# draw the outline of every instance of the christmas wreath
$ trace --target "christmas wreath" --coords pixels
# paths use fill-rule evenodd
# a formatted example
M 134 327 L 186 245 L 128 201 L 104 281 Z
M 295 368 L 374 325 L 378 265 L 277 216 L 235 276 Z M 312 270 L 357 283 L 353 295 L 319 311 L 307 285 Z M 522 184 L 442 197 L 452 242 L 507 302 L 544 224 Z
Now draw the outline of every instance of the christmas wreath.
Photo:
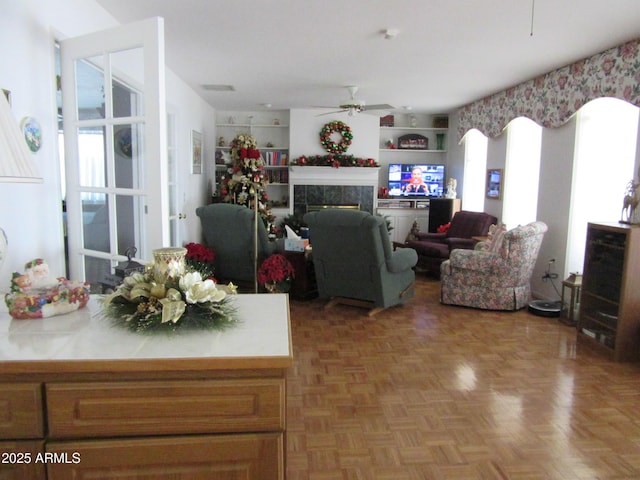
M 353 135 L 349 126 L 343 122 L 335 120 L 324 125 L 320 132 L 320 142 L 325 150 L 330 153 L 345 153 L 351 144 L 353 137 Z M 332 138 L 333 133 L 338 133 L 341 137 L 340 143 L 336 143 Z

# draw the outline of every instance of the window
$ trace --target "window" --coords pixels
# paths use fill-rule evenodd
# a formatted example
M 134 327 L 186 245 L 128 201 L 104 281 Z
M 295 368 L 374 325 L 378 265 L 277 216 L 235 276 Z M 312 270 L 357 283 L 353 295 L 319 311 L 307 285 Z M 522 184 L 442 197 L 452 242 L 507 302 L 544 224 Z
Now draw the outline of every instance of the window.
M 626 185 L 634 176 L 634 167 L 638 129 L 639 108 L 623 101 L 611 98 L 601 98 L 588 103 L 579 110 L 577 120 L 576 145 L 574 162 L 567 248 L 567 271 L 582 271 L 583 267 L 587 222 L 615 222 L 621 219 L 622 201 Z
M 541 148 L 542 128 L 533 121 L 524 117 L 512 120 L 507 127 L 507 142 L 506 163 L 503 183 L 504 187 L 502 221 L 510 228 L 536 221 L 537 211 Z
M 462 140 L 464 143 L 464 172 L 462 197 L 464 200 L 464 209 L 474 211 L 484 211 L 484 198 L 485 176 L 487 158 L 488 138 L 477 129 L 473 129 L 466 133 Z

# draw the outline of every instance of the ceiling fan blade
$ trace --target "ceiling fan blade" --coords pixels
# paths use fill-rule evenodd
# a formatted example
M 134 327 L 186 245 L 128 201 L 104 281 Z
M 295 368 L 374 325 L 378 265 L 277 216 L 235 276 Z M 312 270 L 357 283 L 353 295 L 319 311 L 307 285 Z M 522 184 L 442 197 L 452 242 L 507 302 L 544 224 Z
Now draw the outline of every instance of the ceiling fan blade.
M 350 110 L 346 110 L 342 109 L 344 110 L 339 110 L 322 113 L 315 115 L 317 116 L 321 116 L 333 114 L 347 112 Z
M 366 105 L 366 110 L 392 110 L 397 108 L 393 106 L 388 104 L 376 104 L 374 105 Z

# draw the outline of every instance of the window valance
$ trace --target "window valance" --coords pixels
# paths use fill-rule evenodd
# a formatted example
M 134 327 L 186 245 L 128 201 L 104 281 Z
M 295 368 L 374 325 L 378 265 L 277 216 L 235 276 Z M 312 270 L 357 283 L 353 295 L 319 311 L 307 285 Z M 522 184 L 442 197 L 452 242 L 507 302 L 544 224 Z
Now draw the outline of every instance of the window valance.
M 622 99 L 640 107 L 640 38 L 546 74 L 462 107 L 459 112 L 458 136 L 460 140 L 468 130 L 475 128 L 490 137 L 497 137 L 512 119 L 524 116 L 545 127 L 557 127 L 563 124 L 585 104 L 592 100 L 603 97 L 612 97 Z

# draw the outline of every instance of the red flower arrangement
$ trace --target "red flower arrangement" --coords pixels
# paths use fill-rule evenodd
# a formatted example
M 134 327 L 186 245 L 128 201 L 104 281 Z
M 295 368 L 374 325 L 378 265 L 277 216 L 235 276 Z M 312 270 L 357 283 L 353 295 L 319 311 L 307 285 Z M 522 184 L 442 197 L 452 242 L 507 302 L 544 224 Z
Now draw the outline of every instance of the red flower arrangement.
M 280 254 L 273 254 L 265 259 L 260 266 L 257 278 L 259 283 L 264 284 L 272 284 L 285 281 L 296 276 L 292 265 L 284 255 Z
M 187 266 L 196 271 L 200 272 L 203 279 L 212 278 L 215 282 L 214 273 L 215 271 L 213 262 L 214 262 L 216 255 L 214 250 L 202 244 L 192 242 L 185 245 L 187 252 L 185 259 Z

